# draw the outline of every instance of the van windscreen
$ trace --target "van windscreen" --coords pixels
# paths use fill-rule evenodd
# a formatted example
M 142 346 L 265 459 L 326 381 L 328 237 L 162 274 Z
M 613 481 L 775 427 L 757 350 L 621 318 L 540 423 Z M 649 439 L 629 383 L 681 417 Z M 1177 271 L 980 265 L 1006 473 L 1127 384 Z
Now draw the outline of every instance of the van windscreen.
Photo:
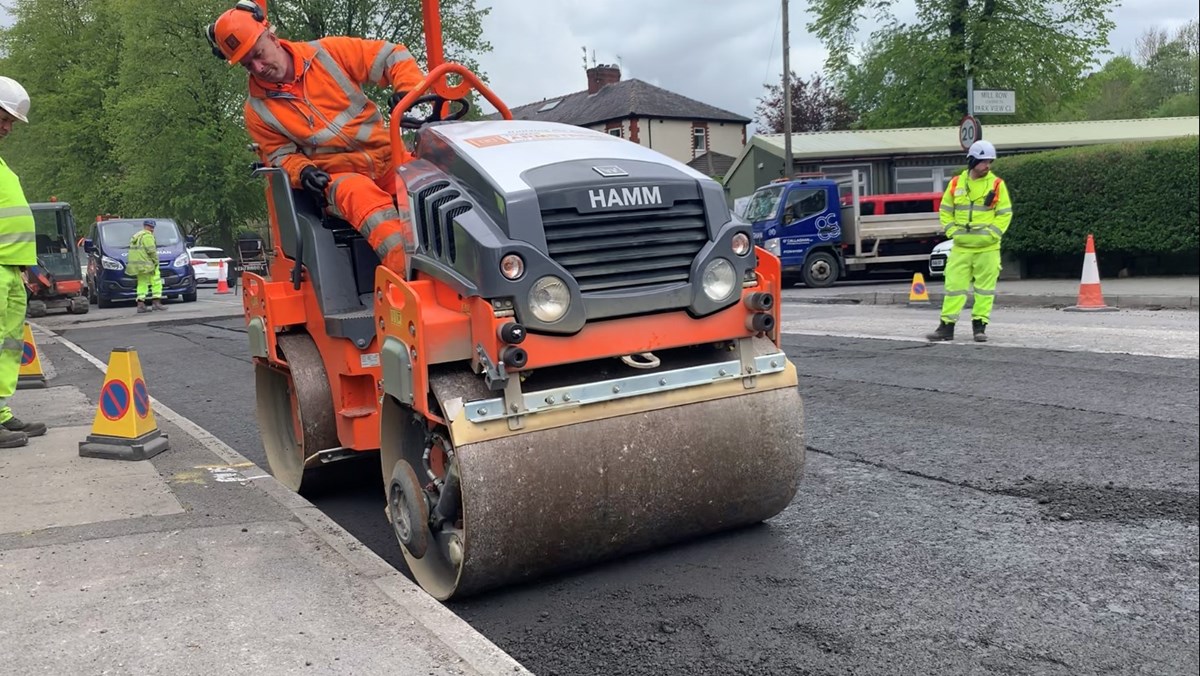
M 97 224 L 101 241 L 105 249 L 128 249 L 130 241 L 134 233 L 142 229 L 142 219 L 136 220 L 118 220 L 102 221 Z M 173 221 L 162 219 L 155 219 L 156 225 L 154 233 L 156 244 L 161 247 L 179 244 L 182 240 L 179 229 Z

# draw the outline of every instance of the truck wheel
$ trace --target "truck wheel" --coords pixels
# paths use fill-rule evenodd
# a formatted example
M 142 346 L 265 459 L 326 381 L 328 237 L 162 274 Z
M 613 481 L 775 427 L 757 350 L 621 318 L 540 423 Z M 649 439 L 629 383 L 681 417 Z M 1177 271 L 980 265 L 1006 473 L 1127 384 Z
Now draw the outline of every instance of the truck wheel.
M 831 286 L 837 281 L 839 274 L 839 268 L 836 258 L 831 254 L 825 251 L 818 251 L 809 255 L 805 261 L 803 272 L 803 281 L 809 288 L 823 288 Z
M 196 291 L 186 292 L 181 295 L 182 302 L 193 302 L 197 301 L 198 295 Z
M 108 308 L 112 308 L 115 304 L 113 300 L 109 297 L 105 297 L 101 292 L 97 292 L 97 303 L 99 307 L 103 309 Z

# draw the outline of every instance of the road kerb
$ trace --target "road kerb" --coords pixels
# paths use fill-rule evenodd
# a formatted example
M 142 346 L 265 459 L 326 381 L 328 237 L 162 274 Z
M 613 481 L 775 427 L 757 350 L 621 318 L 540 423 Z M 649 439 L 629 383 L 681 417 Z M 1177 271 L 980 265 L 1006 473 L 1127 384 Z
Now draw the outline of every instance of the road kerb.
M 252 483 L 290 512 L 314 534 L 347 561 L 347 574 L 365 577 L 389 598 L 400 605 L 453 652 L 481 674 L 532 674 L 527 669 L 390 565 L 302 496 L 289 489 L 240 453 L 194 422 L 152 397 L 151 402 L 155 414 L 169 421 L 210 451 L 231 465 L 237 465 Z M 31 322 L 31 327 L 46 335 L 84 359 L 103 373 L 108 368 L 104 362 L 56 332 Z

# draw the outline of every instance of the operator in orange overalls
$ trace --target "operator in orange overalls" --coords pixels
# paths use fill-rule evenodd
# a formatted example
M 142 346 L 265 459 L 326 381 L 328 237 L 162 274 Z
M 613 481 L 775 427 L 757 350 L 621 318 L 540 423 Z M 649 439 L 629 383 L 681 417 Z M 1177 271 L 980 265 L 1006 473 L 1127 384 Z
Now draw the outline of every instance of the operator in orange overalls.
M 262 8 L 252 0 L 241 0 L 207 28 L 214 54 L 234 65 L 241 64 L 249 73 L 249 95 L 244 108 L 247 129 L 265 163 L 286 170 L 293 187 L 311 192 L 330 214 L 347 221 L 364 236 L 387 268 L 403 273 L 406 253 L 416 245 L 405 192 L 401 191 L 396 204 L 395 167 L 412 156 L 392 157 L 388 129 L 378 107 L 362 92 L 362 84 L 369 82 L 401 92 L 416 88 L 425 77 L 406 47 L 384 41 L 345 37 L 328 37 L 312 42 L 295 42 L 279 39 L 269 28 Z

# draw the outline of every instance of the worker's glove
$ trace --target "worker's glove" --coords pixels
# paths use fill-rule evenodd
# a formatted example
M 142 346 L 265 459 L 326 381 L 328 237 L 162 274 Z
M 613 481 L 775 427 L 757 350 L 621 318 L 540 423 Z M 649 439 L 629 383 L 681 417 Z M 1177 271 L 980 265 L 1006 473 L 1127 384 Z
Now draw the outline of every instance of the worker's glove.
M 389 98 L 388 113 L 390 114 L 409 92 L 407 91 L 396 91 L 391 94 Z
M 326 192 L 331 179 L 330 174 L 314 165 L 306 166 L 301 172 L 300 177 L 301 185 L 303 189 L 309 192 L 317 199 L 318 203 L 322 208 L 327 205 Z

